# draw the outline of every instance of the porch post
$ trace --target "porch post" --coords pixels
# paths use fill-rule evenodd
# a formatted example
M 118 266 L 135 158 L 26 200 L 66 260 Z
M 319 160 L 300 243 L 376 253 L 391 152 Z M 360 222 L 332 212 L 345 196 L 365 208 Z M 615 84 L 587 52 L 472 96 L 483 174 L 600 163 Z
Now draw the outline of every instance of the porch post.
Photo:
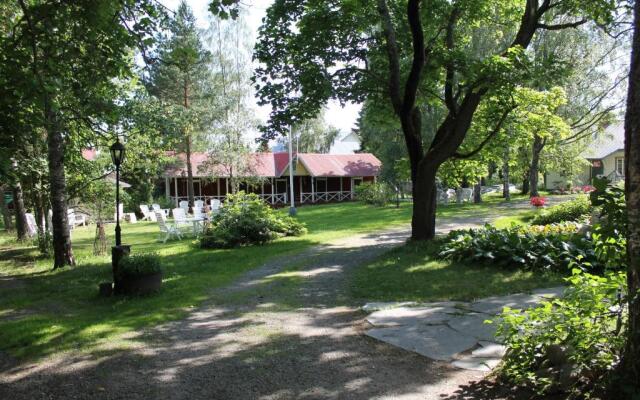
M 355 199 L 354 198 L 354 181 L 352 177 L 351 176 L 350 187 L 350 192 L 351 200 Z
M 340 194 L 341 198 L 343 194 L 342 191 L 343 193 L 343 178 L 344 177 L 340 176 Z
M 216 178 L 217 186 L 217 190 L 216 194 L 217 198 L 220 198 L 221 194 L 220 189 L 220 178 L 218 178 L 220 177 Z
M 167 200 L 170 198 L 170 178 L 167 176 L 165 176 L 165 196 Z
M 314 178 L 315 177 L 311 176 L 311 182 L 312 198 L 312 202 L 315 203 L 315 191 Z
M 230 194 L 229 193 L 229 178 L 225 178 L 226 186 L 226 195 Z
M 272 193 L 271 199 L 271 203 L 274 204 L 275 204 L 275 184 L 276 178 L 270 178 L 271 180 L 271 195 Z
M 177 208 L 179 204 L 178 181 L 178 178 L 176 177 L 174 177 L 174 181 L 175 197 L 175 204 Z

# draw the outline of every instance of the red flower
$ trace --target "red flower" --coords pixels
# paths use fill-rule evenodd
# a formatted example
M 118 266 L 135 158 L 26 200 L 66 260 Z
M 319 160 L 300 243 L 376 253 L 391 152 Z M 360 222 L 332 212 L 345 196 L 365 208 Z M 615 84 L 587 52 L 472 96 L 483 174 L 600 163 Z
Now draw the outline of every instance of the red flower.
M 539 196 L 535 196 L 530 199 L 530 203 L 532 206 L 539 207 L 543 207 L 546 203 L 547 199 L 543 197 Z
M 585 193 L 589 193 L 596 190 L 594 186 L 589 185 L 586 185 L 582 186 L 582 191 Z

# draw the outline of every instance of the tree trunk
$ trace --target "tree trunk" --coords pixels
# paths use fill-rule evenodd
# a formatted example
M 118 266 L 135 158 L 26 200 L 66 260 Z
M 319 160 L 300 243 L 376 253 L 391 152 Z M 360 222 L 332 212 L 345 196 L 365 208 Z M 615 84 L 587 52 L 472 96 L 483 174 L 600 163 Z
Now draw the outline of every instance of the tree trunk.
M 530 197 L 535 197 L 539 196 L 538 187 L 539 171 L 540 155 L 545 144 L 545 142 L 539 135 L 535 134 L 534 137 L 534 141 L 532 147 L 532 155 L 530 167 L 529 171 L 530 193 Z
M 41 254 L 48 254 L 49 250 L 48 239 L 46 234 L 45 213 L 43 197 L 41 193 L 39 193 L 37 189 L 36 178 L 32 176 L 31 179 L 31 188 L 32 200 L 34 212 L 34 216 L 36 223 L 38 242 L 38 247 Z
M 477 183 L 474 185 L 473 190 L 473 202 L 477 204 L 482 202 L 482 195 L 481 197 L 482 191 L 482 181 L 479 179 Z
M 54 254 L 54 269 L 62 267 L 66 265 L 75 265 L 68 222 L 66 192 L 66 184 L 64 166 L 64 139 L 57 125 L 56 117 L 53 112 L 47 104 L 45 104 L 48 152 L 49 177 L 50 181 L 50 198 L 52 209 L 53 246 Z
M 4 227 L 6 231 L 13 231 L 13 223 L 10 211 L 9 210 L 5 201 L 5 187 L 0 185 L 0 210 L 3 217 Z
M 522 187 L 521 194 L 524 195 L 528 194 L 530 189 L 529 185 L 530 183 L 529 175 L 529 171 L 525 172 L 522 183 Z
M 640 2 L 636 2 L 634 6 L 634 16 L 635 20 L 632 47 L 632 52 L 625 124 L 625 184 L 628 227 L 627 251 L 628 255 L 628 271 L 627 275 L 629 298 L 628 337 L 622 364 L 622 371 L 627 384 L 635 389 L 636 394 L 640 393 L 640 154 L 638 150 L 640 145 Z
M 193 174 L 191 161 L 192 143 L 192 139 L 191 134 L 186 127 L 185 130 L 186 151 L 187 167 L 187 191 L 189 206 L 192 207 L 195 205 L 194 192 L 193 178 Z M 188 79 L 185 79 L 183 89 L 183 104 L 185 109 L 189 109 L 189 84 Z
M 508 145 L 505 149 L 503 161 L 502 171 L 503 185 L 503 191 L 502 196 L 505 200 L 510 201 L 510 170 L 509 165 L 510 153 Z
M 186 141 L 186 146 L 187 180 L 188 180 L 187 185 L 187 191 L 189 204 L 192 208 L 195 203 L 193 186 L 193 174 L 191 160 L 191 136 L 187 134 Z
M 26 213 L 24 205 L 23 194 L 21 183 L 18 181 L 16 181 L 12 188 L 13 197 L 13 201 L 15 216 L 15 222 L 17 237 L 18 240 L 25 240 L 27 237 L 27 226 Z
M 412 240 L 430 240 L 435 237 L 436 217 L 436 198 L 437 194 L 436 181 L 436 175 L 437 167 L 426 171 L 419 171 L 413 183 L 413 203 L 412 226 Z

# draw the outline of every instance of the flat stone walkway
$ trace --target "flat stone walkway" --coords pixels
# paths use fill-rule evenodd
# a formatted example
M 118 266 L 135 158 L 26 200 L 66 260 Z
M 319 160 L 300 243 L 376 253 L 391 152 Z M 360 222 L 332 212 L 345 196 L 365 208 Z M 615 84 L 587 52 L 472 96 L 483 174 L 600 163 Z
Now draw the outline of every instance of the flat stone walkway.
M 564 287 L 557 287 L 546 289 L 535 290 L 530 294 L 518 294 L 496 297 L 491 297 L 472 302 L 398 303 L 370 303 L 364 306 L 363 311 L 372 312 L 365 320 L 373 327 L 365 333 L 371 337 L 400 348 L 417 353 L 434 360 L 447 362 L 460 369 L 488 372 L 498 365 L 506 350 L 496 339 L 496 323 L 486 323 L 485 321 L 493 319 L 506 307 L 517 309 L 525 309 L 539 304 L 542 300 L 562 295 Z

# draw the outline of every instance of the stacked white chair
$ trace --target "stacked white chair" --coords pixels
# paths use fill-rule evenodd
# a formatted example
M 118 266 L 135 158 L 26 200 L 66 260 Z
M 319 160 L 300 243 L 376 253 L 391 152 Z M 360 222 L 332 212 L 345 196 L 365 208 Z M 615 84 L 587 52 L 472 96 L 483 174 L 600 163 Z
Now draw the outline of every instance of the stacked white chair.
M 167 217 L 169 213 L 169 209 L 162 209 L 159 204 L 155 203 L 151 205 L 154 212 L 161 212 L 163 213 L 165 217 Z
M 142 221 L 143 220 L 152 221 L 156 221 L 156 217 L 155 212 L 151 212 L 148 206 L 144 204 L 139 206 L 140 210 L 143 215 Z
M 194 216 L 195 214 L 195 210 L 197 209 L 201 211 L 199 212 L 202 212 L 204 208 L 204 201 L 200 200 L 196 200 L 195 202 L 194 200 Z
M 26 216 L 27 228 L 27 233 L 29 237 L 33 237 L 37 235 L 37 226 L 35 218 L 33 214 L 31 213 L 26 213 L 25 216 Z
M 211 211 L 214 215 L 219 213 L 220 211 L 221 205 L 221 201 L 218 199 L 212 199 L 210 205 L 211 203 Z
M 185 212 L 185 214 L 188 214 L 189 210 L 189 202 L 187 201 L 180 201 L 179 204 L 179 208 L 183 209 Z
M 155 211 L 154 213 L 160 229 L 160 232 L 164 234 L 163 243 L 167 243 L 165 242 L 173 237 L 178 239 L 182 239 L 180 232 L 175 226 L 169 225 L 167 223 L 165 215 L 163 211 Z

